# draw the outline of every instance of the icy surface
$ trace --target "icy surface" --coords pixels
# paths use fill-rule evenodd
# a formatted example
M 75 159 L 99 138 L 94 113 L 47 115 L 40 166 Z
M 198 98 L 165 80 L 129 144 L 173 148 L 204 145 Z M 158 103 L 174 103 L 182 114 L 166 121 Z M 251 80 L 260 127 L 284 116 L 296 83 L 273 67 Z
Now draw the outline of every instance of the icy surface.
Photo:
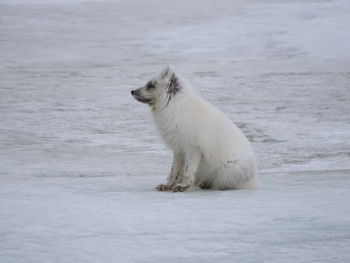
M 350 3 L 346 0 L 313 0 L 303 1 L 281 0 L 249 1 L 216 0 L 172 1 L 150 0 L 88 1 L 0 0 L 0 263 L 77 262 L 294 262 L 350 262 L 350 15 Z M 171 64 L 190 80 L 202 95 L 222 110 L 243 129 L 252 142 L 259 160 L 261 188 L 257 190 L 233 191 L 206 191 L 195 189 L 185 193 L 156 192 L 153 187 L 164 181 L 170 168 L 171 156 L 156 134 L 147 108 L 132 99 L 130 90 L 143 84 L 166 64 Z

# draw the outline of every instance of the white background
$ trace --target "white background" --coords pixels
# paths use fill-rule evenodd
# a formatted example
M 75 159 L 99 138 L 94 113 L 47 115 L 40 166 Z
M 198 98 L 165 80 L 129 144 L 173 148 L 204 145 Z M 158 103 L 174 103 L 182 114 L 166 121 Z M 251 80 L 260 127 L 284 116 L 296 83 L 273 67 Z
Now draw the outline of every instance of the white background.
M 0 0 L 0 262 L 12 263 L 25 262 L 264 262 L 350 262 L 350 29 L 350 5 L 348 0 L 312 0 L 306 1 L 278 0 L 252 1 L 207 0 L 91 1 L 48 1 Z M 242 128 L 253 144 L 259 163 L 261 186 L 258 190 L 224 191 L 203 191 L 195 188 L 185 193 L 155 192 L 154 187 L 165 180 L 171 166 L 171 153 L 162 143 L 156 133 L 147 107 L 135 101 L 129 91 L 140 86 L 169 64 L 184 75 L 204 97 L 223 111 Z

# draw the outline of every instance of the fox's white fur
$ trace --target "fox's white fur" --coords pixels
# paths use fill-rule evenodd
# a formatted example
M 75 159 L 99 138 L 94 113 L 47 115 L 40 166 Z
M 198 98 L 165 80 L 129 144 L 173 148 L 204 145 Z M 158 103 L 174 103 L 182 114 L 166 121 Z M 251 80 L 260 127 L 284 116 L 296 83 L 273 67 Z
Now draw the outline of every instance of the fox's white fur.
M 220 190 L 247 188 L 254 188 L 257 183 L 255 158 L 250 143 L 237 126 L 219 110 L 197 95 L 190 85 L 167 67 L 160 76 L 151 80 L 146 86 L 131 92 L 138 101 L 150 104 L 152 108 L 152 113 L 157 127 L 166 144 L 173 150 L 173 161 L 172 168 L 166 183 L 158 186 L 157 190 L 185 191 L 190 185 L 197 185 L 204 189 L 222 189 Z

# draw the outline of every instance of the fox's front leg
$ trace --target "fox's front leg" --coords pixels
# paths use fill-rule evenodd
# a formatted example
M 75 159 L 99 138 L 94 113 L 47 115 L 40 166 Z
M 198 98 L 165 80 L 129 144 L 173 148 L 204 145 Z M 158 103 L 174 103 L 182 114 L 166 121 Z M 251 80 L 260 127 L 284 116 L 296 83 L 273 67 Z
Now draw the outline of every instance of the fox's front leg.
M 165 184 L 161 184 L 155 188 L 158 190 L 161 191 L 166 191 L 171 189 L 177 182 L 182 181 L 182 169 L 184 165 L 184 156 L 182 153 L 178 153 L 174 152 L 173 157 L 173 161 L 171 170 L 169 175 L 167 179 L 167 183 Z
M 201 153 L 199 152 L 191 152 L 191 153 L 185 156 L 185 160 L 184 165 L 181 172 L 182 176 L 181 180 L 178 180 L 176 184 L 172 187 L 172 191 L 175 192 L 181 192 L 185 191 L 194 183 L 195 179 L 195 175 L 197 171 L 201 158 Z

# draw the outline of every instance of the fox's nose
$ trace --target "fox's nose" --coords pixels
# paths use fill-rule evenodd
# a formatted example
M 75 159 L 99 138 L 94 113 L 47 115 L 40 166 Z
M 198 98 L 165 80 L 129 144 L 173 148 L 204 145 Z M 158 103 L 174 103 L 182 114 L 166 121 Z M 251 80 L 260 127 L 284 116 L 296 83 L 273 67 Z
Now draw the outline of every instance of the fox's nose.
M 131 90 L 131 94 L 134 95 L 135 93 L 135 91 L 133 90 Z

